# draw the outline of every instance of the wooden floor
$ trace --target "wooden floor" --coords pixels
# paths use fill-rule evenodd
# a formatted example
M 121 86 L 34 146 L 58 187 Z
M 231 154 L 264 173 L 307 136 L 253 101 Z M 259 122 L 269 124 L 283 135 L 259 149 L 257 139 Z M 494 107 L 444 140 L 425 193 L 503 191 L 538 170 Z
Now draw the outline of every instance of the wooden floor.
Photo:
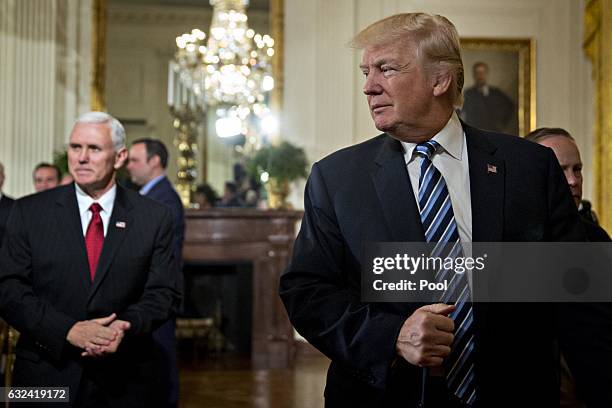
M 250 370 L 248 359 L 210 359 L 206 363 L 197 365 L 187 362 L 181 363 L 180 380 L 180 408 L 224 408 L 245 407 L 268 408 L 316 408 L 323 407 L 323 391 L 325 383 L 325 374 L 330 361 L 321 355 L 298 355 L 295 368 L 287 369 Z

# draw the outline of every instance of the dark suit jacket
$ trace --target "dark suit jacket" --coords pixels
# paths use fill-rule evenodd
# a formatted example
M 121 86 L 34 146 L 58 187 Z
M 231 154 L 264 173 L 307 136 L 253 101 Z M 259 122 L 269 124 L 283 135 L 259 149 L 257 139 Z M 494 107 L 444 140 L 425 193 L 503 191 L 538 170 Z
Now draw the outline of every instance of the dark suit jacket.
M 155 399 L 161 376 L 159 372 L 151 335 L 152 330 L 171 317 L 179 299 L 174 280 L 175 268 L 172 252 L 172 221 L 170 211 L 163 206 L 119 186 L 102 252 L 93 283 L 89 279 L 88 263 L 74 186 L 73 184 L 26 197 L 16 202 L 7 226 L 7 240 L 0 257 L 0 315 L 21 333 L 14 370 L 14 385 L 29 386 L 69 386 L 72 398 L 77 395 L 80 380 L 85 377 L 99 386 L 107 396 L 110 406 L 150 406 L 159 401 Z M 119 318 L 131 322 L 131 327 L 116 354 L 98 359 L 81 358 L 78 350 L 66 341 L 67 332 L 78 321 L 105 316 L 115 311 Z
M 162 177 L 145 196 L 165 205 L 172 212 L 173 226 L 173 247 L 174 255 L 179 265 L 182 263 L 182 253 L 185 231 L 184 209 L 180 197 L 167 177 Z M 182 272 L 179 277 L 179 287 L 182 287 Z
M 0 247 L 2 246 L 3 238 L 5 231 L 8 218 L 15 200 L 12 198 L 3 194 L 0 200 Z
M 424 234 L 400 143 L 384 134 L 361 144 L 344 149 L 314 164 L 305 191 L 305 213 L 291 261 L 280 282 L 280 294 L 293 324 L 306 339 L 331 359 L 325 394 L 328 406 L 387 407 L 414 407 L 421 396 L 421 370 L 396 357 L 396 340 L 403 322 L 420 306 L 412 303 L 361 303 L 360 298 L 360 262 L 367 242 L 423 242 Z M 558 338 L 580 388 L 591 400 L 612 404 L 609 387 L 612 382 L 610 371 L 597 370 L 601 363 L 597 356 L 610 361 L 612 343 L 609 330 L 612 321 L 608 308 L 591 305 L 513 304 L 493 304 L 475 303 L 474 307 L 476 359 L 476 374 L 480 407 L 559 407 L 558 356 L 554 352 L 554 339 Z M 585 240 L 576 209 L 557 161 L 551 150 L 514 137 L 486 132 L 464 125 L 469 159 L 473 242 Z M 496 172 L 488 172 L 489 165 L 496 166 Z
M 610 242 L 611 240 L 609 236 L 605 230 L 597 224 L 582 216 L 581 217 L 581 221 L 586 233 L 588 241 L 595 242 Z

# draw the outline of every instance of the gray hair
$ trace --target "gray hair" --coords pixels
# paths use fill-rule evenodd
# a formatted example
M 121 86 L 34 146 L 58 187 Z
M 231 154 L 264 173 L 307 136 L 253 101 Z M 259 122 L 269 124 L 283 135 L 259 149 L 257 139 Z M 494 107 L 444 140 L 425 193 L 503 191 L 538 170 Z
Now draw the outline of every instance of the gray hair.
M 126 147 L 126 134 L 123 125 L 115 118 L 108 113 L 96 111 L 88 112 L 81 115 L 75 120 L 75 124 L 107 124 L 109 128 L 114 149 L 118 151 Z

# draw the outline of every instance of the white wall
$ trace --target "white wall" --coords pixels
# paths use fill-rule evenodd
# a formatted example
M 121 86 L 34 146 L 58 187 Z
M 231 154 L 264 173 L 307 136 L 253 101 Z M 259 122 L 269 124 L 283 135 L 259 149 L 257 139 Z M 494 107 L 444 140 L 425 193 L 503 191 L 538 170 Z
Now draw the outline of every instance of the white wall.
M 17 197 L 33 192 L 32 171 L 37 162 L 53 160 L 53 152 L 63 149 L 73 122 L 77 115 L 89 109 L 91 53 L 91 0 L 0 0 L 0 162 L 5 163 L 6 179 L 3 191 Z
M 537 71 L 536 88 L 537 127 L 544 126 L 564 127 L 577 139 L 585 164 L 585 197 L 592 198 L 592 168 L 593 88 L 590 75 L 590 66 L 581 49 L 583 2 L 578 0 L 319 0 L 286 0 L 285 31 L 285 86 L 282 136 L 306 148 L 309 158 L 314 161 L 340 148 L 369 138 L 379 133 L 372 124 L 365 99 L 361 91 L 363 80 L 358 66 L 361 55 L 346 45 L 354 34 L 372 22 L 395 13 L 419 11 L 441 14 L 449 18 L 463 37 L 510 38 L 535 38 Z M 293 195 L 293 204 L 300 207 L 302 198 L 300 192 Z

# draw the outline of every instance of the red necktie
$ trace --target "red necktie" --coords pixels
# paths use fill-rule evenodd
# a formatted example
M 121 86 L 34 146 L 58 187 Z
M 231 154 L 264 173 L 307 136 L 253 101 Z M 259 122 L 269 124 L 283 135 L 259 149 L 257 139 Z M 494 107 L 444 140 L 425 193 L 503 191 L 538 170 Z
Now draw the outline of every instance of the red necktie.
M 92 213 L 92 217 L 87 229 L 85 237 L 86 248 L 89 262 L 91 280 L 93 281 L 95 276 L 96 270 L 103 245 L 104 237 L 103 223 L 100 215 L 101 207 L 98 203 L 93 203 L 89 209 Z

